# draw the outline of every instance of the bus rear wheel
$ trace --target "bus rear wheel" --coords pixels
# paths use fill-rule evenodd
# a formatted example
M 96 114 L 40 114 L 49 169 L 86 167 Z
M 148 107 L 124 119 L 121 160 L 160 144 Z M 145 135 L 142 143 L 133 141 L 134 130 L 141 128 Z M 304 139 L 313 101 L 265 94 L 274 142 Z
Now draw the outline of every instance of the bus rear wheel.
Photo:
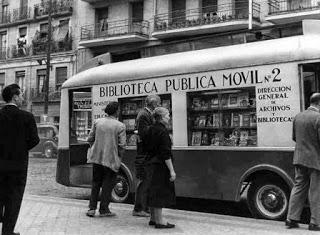
M 111 196 L 113 202 L 120 203 L 124 202 L 128 199 L 130 190 L 130 186 L 127 177 L 121 174 L 119 174 L 116 179 L 116 183 L 112 191 Z
M 272 220 L 283 220 L 285 217 L 288 209 L 289 199 L 289 190 L 287 186 L 280 181 L 272 180 L 274 181 L 266 180 L 257 180 L 252 182 L 248 190 L 247 199 L 248 206 L 251 213 L 255 218 L 260 218 Z

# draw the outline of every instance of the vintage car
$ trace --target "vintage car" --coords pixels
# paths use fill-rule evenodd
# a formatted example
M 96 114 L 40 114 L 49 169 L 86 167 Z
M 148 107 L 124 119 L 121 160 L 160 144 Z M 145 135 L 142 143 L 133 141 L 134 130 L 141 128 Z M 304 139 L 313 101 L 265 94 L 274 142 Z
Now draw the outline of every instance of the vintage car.
M 38 124 L 37 127 L 40 140 L 39 144 L 32 149 L 30 151 L 30 155 L 37 156 L 41 155 L 40 156 L 48 158 L 53 158 L 57 156 L 58 138 L 58 128 L 53 124 Z

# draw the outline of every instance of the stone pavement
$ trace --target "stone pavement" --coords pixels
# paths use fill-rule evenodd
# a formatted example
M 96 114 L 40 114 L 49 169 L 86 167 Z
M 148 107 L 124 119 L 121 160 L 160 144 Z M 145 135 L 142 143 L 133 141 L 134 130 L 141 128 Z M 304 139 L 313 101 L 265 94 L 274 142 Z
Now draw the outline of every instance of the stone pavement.
M 16 230 L 23 235 L 38 235 L 52 234 L 57 235 L 68 234 L 81 234 L 85 235 L 98 234 L 114 234 L 118 235 L 137 234 L 186 234 L 227 235 L 231 234 L 242 235 L 286 234 L 316 234 L 307 230 L 307 225 L 302 225 L 300 229 L 291 230 L 285 229 L 284 222 L 260 220 L 238 217 L 195 212 L 184 211 L 182 210 L 164 209 L 164 214 L 168 221 L 176 224 L 176 228 L 164 230 L 155 229 L 147 224 L 149 219 L 148 218 L 134 217 L 131 214 L 134 205 L 122 204 L 111 204 L 110 209 L 118 215 L 116 217 L 106 218 L 95 217 L 91 219 L 84 214 L 87 210 L 88 201 L 82 200 L 29 195 L 25 194 Z

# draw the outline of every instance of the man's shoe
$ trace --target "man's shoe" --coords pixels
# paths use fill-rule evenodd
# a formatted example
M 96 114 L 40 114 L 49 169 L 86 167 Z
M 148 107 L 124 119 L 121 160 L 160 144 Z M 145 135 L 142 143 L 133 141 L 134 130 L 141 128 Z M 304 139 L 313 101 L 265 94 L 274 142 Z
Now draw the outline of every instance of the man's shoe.
M 150 215 L 150 214 L 144 211 L 137 211 L 133 210 L 132 215 L 134 216 L 145 217 L 149 217 Z
M 102 217 L 111 217 L 116 216 L 116 214 L 112 212 L 108 211 L 110 212 L 103 212 L 102 214 L 101 212 L 99 216 Z
M 162 224 L 155 224 L 155 228 L 158 229 L 166 229 L 173 228 L 176 226 L 173 224 L 167 223 L 166 225 Z
M 308 227 L 308 230 L 313 231 L 320 231 L 320 226 L 315 224 L 310 223 Z
M 151 226 L 157 225 L 156 224 L 156 222 L 151 220 L 149 222 L 150 227 Z
M 20 235 L 20 233 L 18 232 L 14 233 L 16 232 L 12 232 L 8 233 L 2 233 L 2 235 Z
M 299 225 L 297 221 L 291 220 L 286 220 L 285 222 L 285 226 L 288 228 L 286 229 L 299 228 Z
M 89 217 L 94 217 L 95 215 L 95 210 L 91 209 L 87 211 L 86 215 Z

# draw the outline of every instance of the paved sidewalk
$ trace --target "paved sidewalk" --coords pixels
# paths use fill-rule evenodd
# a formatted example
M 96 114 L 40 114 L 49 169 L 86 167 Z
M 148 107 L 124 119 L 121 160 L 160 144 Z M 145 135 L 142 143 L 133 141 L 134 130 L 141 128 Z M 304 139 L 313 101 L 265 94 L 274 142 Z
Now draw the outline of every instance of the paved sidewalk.
M 283 222 L 260 220 L 230 216 L 184 211 L 180 210 L 164 209 L 164 214 L 168 221 L 176 224 L 176 228 L 164 230 L 155 229 L 147 224 L 149 218 L 133 217 L 131 213 L 134 206 L 126 204 L 111 204 L 111 211 L 115 212 L 118 216 L 109 218 L 99 218 L 101 217 L 90 218 L 85 215 L 86 214 L 88 201 L 30 195 L 25 195 L 16 229 L 23 235 L 30 234 L 30 235 L 61 234 L 81 234 L 85 235 L 98 234 L 113 234 L 117 235 L 138 234 L 182 234 L 227 235 L 231 234 L 242 235 L 287 234 L 316 234 L 307 230 L 307 225 L 302 225 L 300 229 L 292 230 L 285 229 Z

